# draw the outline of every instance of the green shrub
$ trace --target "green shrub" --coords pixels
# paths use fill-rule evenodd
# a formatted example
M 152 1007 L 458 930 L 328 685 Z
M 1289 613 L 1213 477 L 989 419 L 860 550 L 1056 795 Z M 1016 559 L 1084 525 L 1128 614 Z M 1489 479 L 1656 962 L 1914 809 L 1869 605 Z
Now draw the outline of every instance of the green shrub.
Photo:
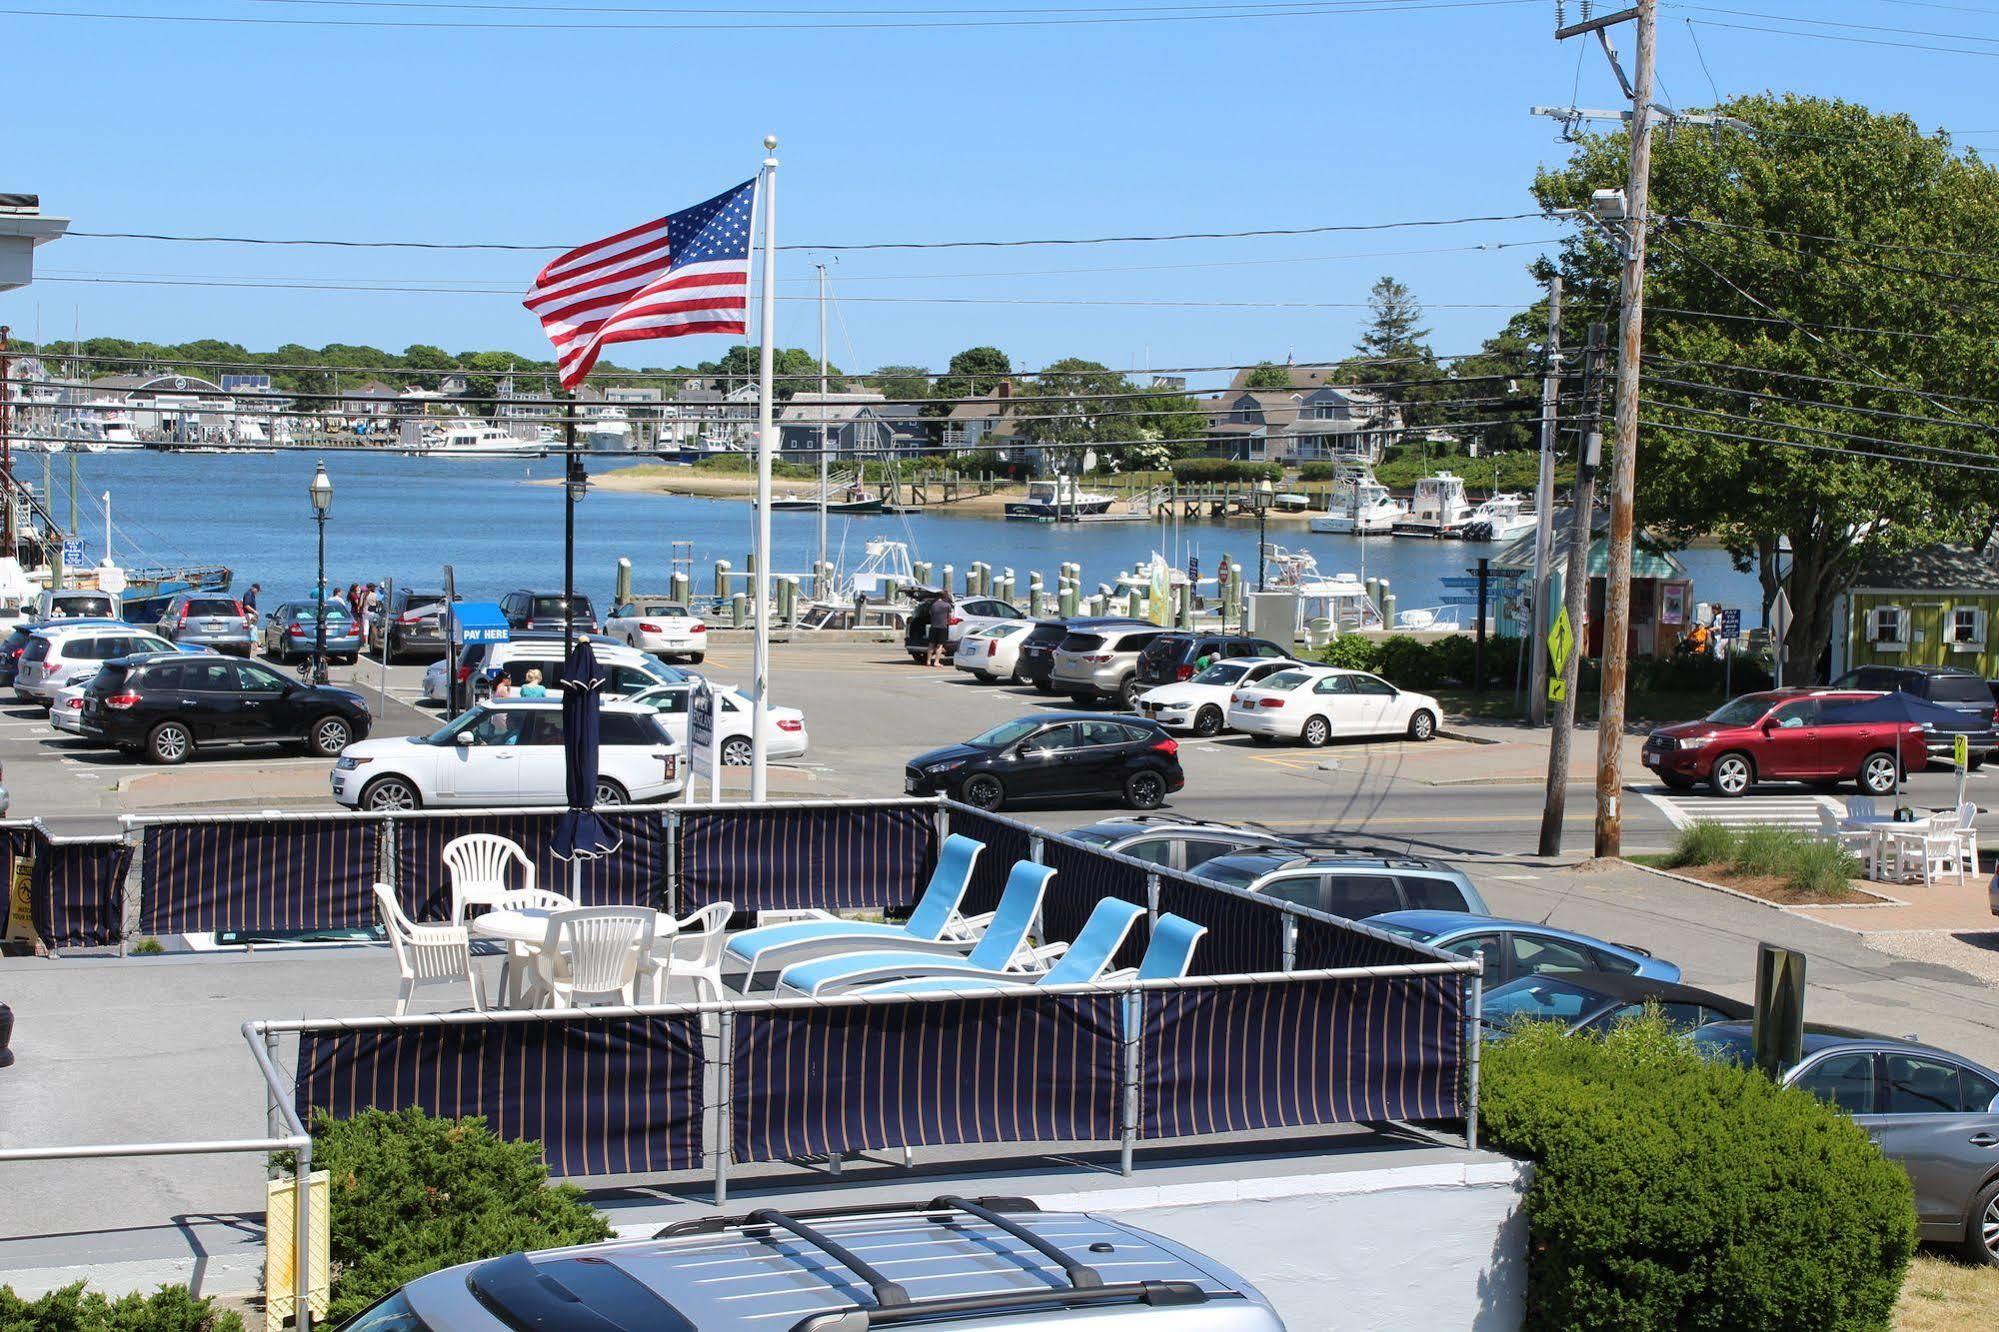
M 1799 834 L 1787 829 L 1768 826 L 1757 826 L 1743 830 L 1737 839 L 1734 854 L 1729 863 L 1734 872 L 1751 876 L 1784 875 L 1789 869 L 1796 854 Z
M 1530 1237 L 1526 1327 L 1549 1329 L 1886 1329 L 1917 1234 L 1911 1188 L 1902 1168 L 1887 1160 L 1852 1119 L 1800 1091 L 1780 1088 L 1756 1071 L 1706 1061 L 1655 1017 L 1621 1024 L 1606 1036 L 1565 1036 L 1555 1024 L 1527 1023 L 1487 1048 L 1482 1073 L 1481 1124 L 1489 1144 L 1537 1163 L 1525 1207 Z
M 332 1321 L 336 1323 L 413 1278 L 454 1264 L 521 1251 L 608 1239 L 611 1229 L 573 1187 L 551 1186 L 537 1144 L 508 1142 L 493 1136 L 482 1118 L 446 1119 L 412 1109 L 394 1113 L 371 1110 L 344 1121 L 317 1116 L 312 1127 L 315 1169 L 327 1169 L 331 1182 Z
M 1194 458 L 1174 461 L 1169 465 L 1175 479 L 1182 483 L 1198 483 L 1232 481 L 1255 481 L 1267 479 L 1274 483 L 1283 479 L 1283 468 L 1279 463 L 1211 458 Z
M 34 1299 L 23 1299 L 9 1287 L 0 1286 L 0 1332 L 244 1332 L 242 1321 L 235 1312 L 215 1309 L 209 1299 L 193 1296 L 185 1286 L 164 1286 L 150 1294 L 131 1294 L 113 1299 L 97 1292 L 87 1292 L 81 1281 Z
M 1381 655 L 1381 643 L 1377 640 L 1354 634 L 1343 634 L 1335 638 L 1319 651 L 1319 660 L 1326 665 L 1345 669 L 1378 672 Z
M 1857 858 L 1833 841 L 1811 837 L 1796 849 L 1787 873 L 1788 885 L 1799 892 L 1830 897 L 1840 897 L 1851 894 L 1851 879 L 1861 876 L 1862 868 Z
M 1403 688 L 1424 691 L 1435 688 L 1443 679 L 1440 656 L 1427 644 L 1410 637 L 1397 635 L 1380 641 L 1379 673 L 1391 683 Z
M 1727 826 L 1702 819 L 1681 830 L 1674 846 L 1664 861 L 1668 867 L 1699 865 L 1726 864 L 1733 860 L 1736 848 L 1736 834 Z

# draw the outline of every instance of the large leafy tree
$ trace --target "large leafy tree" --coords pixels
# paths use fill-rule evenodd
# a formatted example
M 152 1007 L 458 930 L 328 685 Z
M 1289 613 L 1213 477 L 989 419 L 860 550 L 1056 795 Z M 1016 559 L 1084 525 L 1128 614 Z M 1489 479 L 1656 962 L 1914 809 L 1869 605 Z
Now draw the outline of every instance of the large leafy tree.
M 1988 532 L 1999 496 L 1999 475 L 1967 468 L 1999 453 L 1998 415 L 1989 400 L 1999 367 L 1999 174 L 1941 134 L 1925 136 L 1909 118 L 1813 97 L 1761 95 L 1735 99 L 1718 109 L 1753 129 L 1656 137 L 1637 490 L 1640 521 L 1676 541 L 1714 533 L 1745 568 L 1756 562 L 1768 600 L 1784 574 L 1794 615 L 1789 654 L 1801 676 L 1815 664 L 1834 631 L 1832 605 L 1867 561 L 1938 541 L 1977 542 Z M 1622 132 L 1582 139 L 1568 165 L 1538 176 L 1533 190 L 1545 207 L 1585 205 L 1593 190 L 1623 183 L 1629 142 Z M 1559 256 L 1574 308 L 1585 318 L 1609 318 L 1616 301 L 1617 259 L 1606 242 L 1581 229 Z
M 778 399 L 787 400 L 798 394 L 817 395 L 818 355 L 804 348 L 776 348 L 773 358 L 774 388 Z M 755 347 L 739 344 L 730 348 L 718 361 L 704 362 L 699 368 L 703 374 L 720 378 L 729 386 L 755 381 L 759 373 L 759 354 Z M 846 382 L 840 371 L 828 362 L 828 392 L 845 392 Z
M 1290 387 L 1290 375 L 1286 367 L 1266 360 L 1255 365 L 1245 377 L 1244 386 L 1251 390 L 1281 390 Z
M 991 392 L 1012 373 L 1010 358 L 1000 349 L 988 346 L 980 346 L 966 349 L 954 355 L 948 364 L 947 371 L 936 383 L 934 405 L 939 414 L 945 414 L 956 401 L 983 395 Z
M 910 365 L 884 365 L 867 377 L 870 384 L 892 402 L 922 403 L 930 396 L 930 381 L 925 367 Z

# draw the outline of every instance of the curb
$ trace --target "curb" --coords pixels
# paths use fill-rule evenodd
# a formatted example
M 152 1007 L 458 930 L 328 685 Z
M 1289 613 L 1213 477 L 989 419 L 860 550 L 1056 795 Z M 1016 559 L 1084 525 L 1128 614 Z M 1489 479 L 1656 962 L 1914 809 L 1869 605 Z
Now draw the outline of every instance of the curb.
M 1886 907 L 1912 905 L 1907 902 L 1862 890 L 1854 890 L 1879 899 L 1873 903 L 1780 904 L 1718 884 L 1632 861 L 1618 857 L 1617 863 L 1638 871 L 1680 883 L 1728 895 L 1747 902 L 1789 914 L 1802 910 L 1847 909 L 1858 907 Z
M 1434 734 L 1439 738 L 1477 745 L 1501 745 L 1509 742 L 1502 740 L 1474 735 L 1466 732 L 1452 730 L 1439 726 Z

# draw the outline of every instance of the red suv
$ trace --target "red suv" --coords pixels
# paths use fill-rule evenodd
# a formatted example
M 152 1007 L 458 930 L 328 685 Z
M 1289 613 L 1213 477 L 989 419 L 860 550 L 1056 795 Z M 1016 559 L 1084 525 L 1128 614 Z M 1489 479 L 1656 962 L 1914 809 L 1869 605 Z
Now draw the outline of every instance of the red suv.
M 1823 723 L 1820 710 L 1879 697 L 1876 692 L 1781 690 L 1740 696 L 1702 720 L 1676 724 L 1652 731 L 1643 747 L 1643 760 L 1670 789 L 1686 789 L 1705 780 L 1716 795 L 1739 798 L 1759 781 L 1784 780 L 1828 784 L 1852 779 L 1868 795 L 1889 795 L 1895 788 L 1899 771 L 1920 770 L 1928 758 L 1923 727 L 1913 723 Z

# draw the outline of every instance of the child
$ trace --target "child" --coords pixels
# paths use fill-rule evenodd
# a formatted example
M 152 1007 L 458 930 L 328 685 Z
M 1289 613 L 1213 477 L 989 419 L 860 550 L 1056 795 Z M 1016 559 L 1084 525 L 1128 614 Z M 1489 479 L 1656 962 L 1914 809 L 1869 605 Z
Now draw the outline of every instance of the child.
M 539 668 L 530 668 L 525 674 L 523 684 L 519 692 L 520 698 L 545 698 L 549 693 L 542 683 L 542 674 Z

